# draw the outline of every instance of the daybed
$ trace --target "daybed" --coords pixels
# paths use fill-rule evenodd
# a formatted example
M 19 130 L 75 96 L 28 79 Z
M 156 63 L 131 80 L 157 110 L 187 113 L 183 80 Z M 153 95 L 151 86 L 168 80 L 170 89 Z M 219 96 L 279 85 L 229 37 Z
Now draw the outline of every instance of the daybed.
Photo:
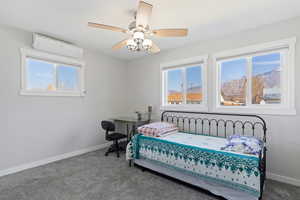
M 136 134 L 132 139 L 130 147 L 134 164 L 140 167 L 149 169 L 207 190 L 216 195 L 232 200 L 256 200 L 261 198 L 264 187 L 266 163 L 266 123 L 261 117 L 254 115 L 214 113 L 166 111 L 161 114 L 161 121 L 175 124 L 179 127 L 179 132 L 162 137 L 150 137 L 140 134 Z M 222 150 L 220 148 L 226 144 L 226 138 L 232 135 L 240 135 L 253 136 L 263 141 L 264 143 L 263 147 L 257 155 L 253 155 Z

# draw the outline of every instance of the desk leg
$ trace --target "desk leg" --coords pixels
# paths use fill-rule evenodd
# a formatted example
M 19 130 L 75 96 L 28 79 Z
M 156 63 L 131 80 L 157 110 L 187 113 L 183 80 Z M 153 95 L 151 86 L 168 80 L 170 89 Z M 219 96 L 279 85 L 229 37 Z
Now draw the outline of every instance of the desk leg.
M 136 130 L 136 125 L 134 124 L 132 124 L 131 137 L 134 136 L 134 135 L 136 131 L 135 128 Z
M 129 125 L 130 124 L 126 123 L 126 130 L 127 138 L 127 142 L 129 142 L 131 138 L 130 139 Z

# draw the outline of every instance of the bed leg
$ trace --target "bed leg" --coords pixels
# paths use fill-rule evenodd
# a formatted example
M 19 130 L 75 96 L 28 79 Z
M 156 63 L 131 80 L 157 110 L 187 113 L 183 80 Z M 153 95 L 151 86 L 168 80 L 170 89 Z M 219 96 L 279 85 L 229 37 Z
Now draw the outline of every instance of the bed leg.
M 137 166 L 142 170 L 140 171 L 144 172 L 148 169 L 146 168 L 141 166 Z

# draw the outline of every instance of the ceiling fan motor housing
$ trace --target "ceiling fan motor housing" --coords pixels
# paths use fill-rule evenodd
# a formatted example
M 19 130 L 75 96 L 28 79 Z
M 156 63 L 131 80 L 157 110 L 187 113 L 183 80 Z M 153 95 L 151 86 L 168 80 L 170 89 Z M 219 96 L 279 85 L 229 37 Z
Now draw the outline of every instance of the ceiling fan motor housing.
M 136 21 L 134 21 L 130 23 L 128 27 L 129 31 L 132 31 L 133 33 L 133 31 L 136 27 Z
M 132 33 L 136 32 L 137 31 L 143 32 L 146 33 L 150 32 L 150 28 L 148 24 L 146 27 L 139 26 L 138 28 L 136 25 L 136 21 L 134 21 L 130 23 L 128 27 L 129 31 Z

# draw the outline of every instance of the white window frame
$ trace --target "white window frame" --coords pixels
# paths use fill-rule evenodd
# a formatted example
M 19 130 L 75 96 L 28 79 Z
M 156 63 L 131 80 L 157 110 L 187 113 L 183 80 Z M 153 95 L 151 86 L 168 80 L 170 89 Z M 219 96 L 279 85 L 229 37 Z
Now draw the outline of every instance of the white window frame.
M 199 56 L 186 59 L 178 60 L 172 62 L 164 63 L 160 64 L 160 86 L 161 92 L 160 90 L 161 98 L 161 110 L 174 110 L 181 111 L 179 110 L 186 111 L 208 111 L 207 100 L 207 71 L 208 55 L 202 55 L 204 56 Z M 201 65 L 202 75 L 202 103 L 200 104 L 180 104 L 174 105 L 166 104 L 166 87 L 167 87 L 165 74 L 164 72 L 169 69 L 176 69 L 192 67 L 197 65 Z M 186 79 L 185 81 L 186 76 L 184 74 L 183 83 L 184 84 L 186 84 Z
M 65 96 L 80 97 L 85 96 L 85 89 L 84 72 L 85 64 L 83 61 L 67 57 L 51 54 L 45 52 L 39 51 L 29 48 L 22 48 L 20 49 L 21 55 L 21 86 L 20 95 L 24 95 L 45 96 Z M 53 91 L 49 91 L 36 89 L 32 89 L 32 90 L 27 88 L 27 79 L 26 81 L 27 75 L 27 68 L 26 63 L 27 65 L 26 58 L 30 58 L 47 62 L 58 65 L 59 64 L 61 64 L 67 66 L 77 67 L 79 68 L 78 75 L 78 90 L 76 91 L 62 90 L 64 89 Z
M 217 53 L 213 55 L 213 64 L 214 88 L 215 88 L 213 96 L 213 111 L 216 112 L 247 113 L 256 114 L 293 115 L 296 115 L 295 102 L 295 53 L 296 37 L 286 39 L 257 45 L 255 45 L 223 52 Z M 281 80 L 282 102 L 280 105 L 276 104 L 272 105 L 256 105 L 251 103 L 250 97 L 252 86 L 250 77 L 252 73 L 252 66 L 250 57 L 255 56 L 267 54 L 274 52 L 284 52 L 286 60 L 281 60 L 284 62 L 282 66 Z M 230 60 L 237 59 L 239 58 L 246 58 L 248 63 L 247 68 L 247 75 L 248 81 L 247 85 L 246 106 L 224 106 L 220 104 L 221 77 L 220 76 L 220 67 L 218 63 L 219 60 L 225 61 Z

